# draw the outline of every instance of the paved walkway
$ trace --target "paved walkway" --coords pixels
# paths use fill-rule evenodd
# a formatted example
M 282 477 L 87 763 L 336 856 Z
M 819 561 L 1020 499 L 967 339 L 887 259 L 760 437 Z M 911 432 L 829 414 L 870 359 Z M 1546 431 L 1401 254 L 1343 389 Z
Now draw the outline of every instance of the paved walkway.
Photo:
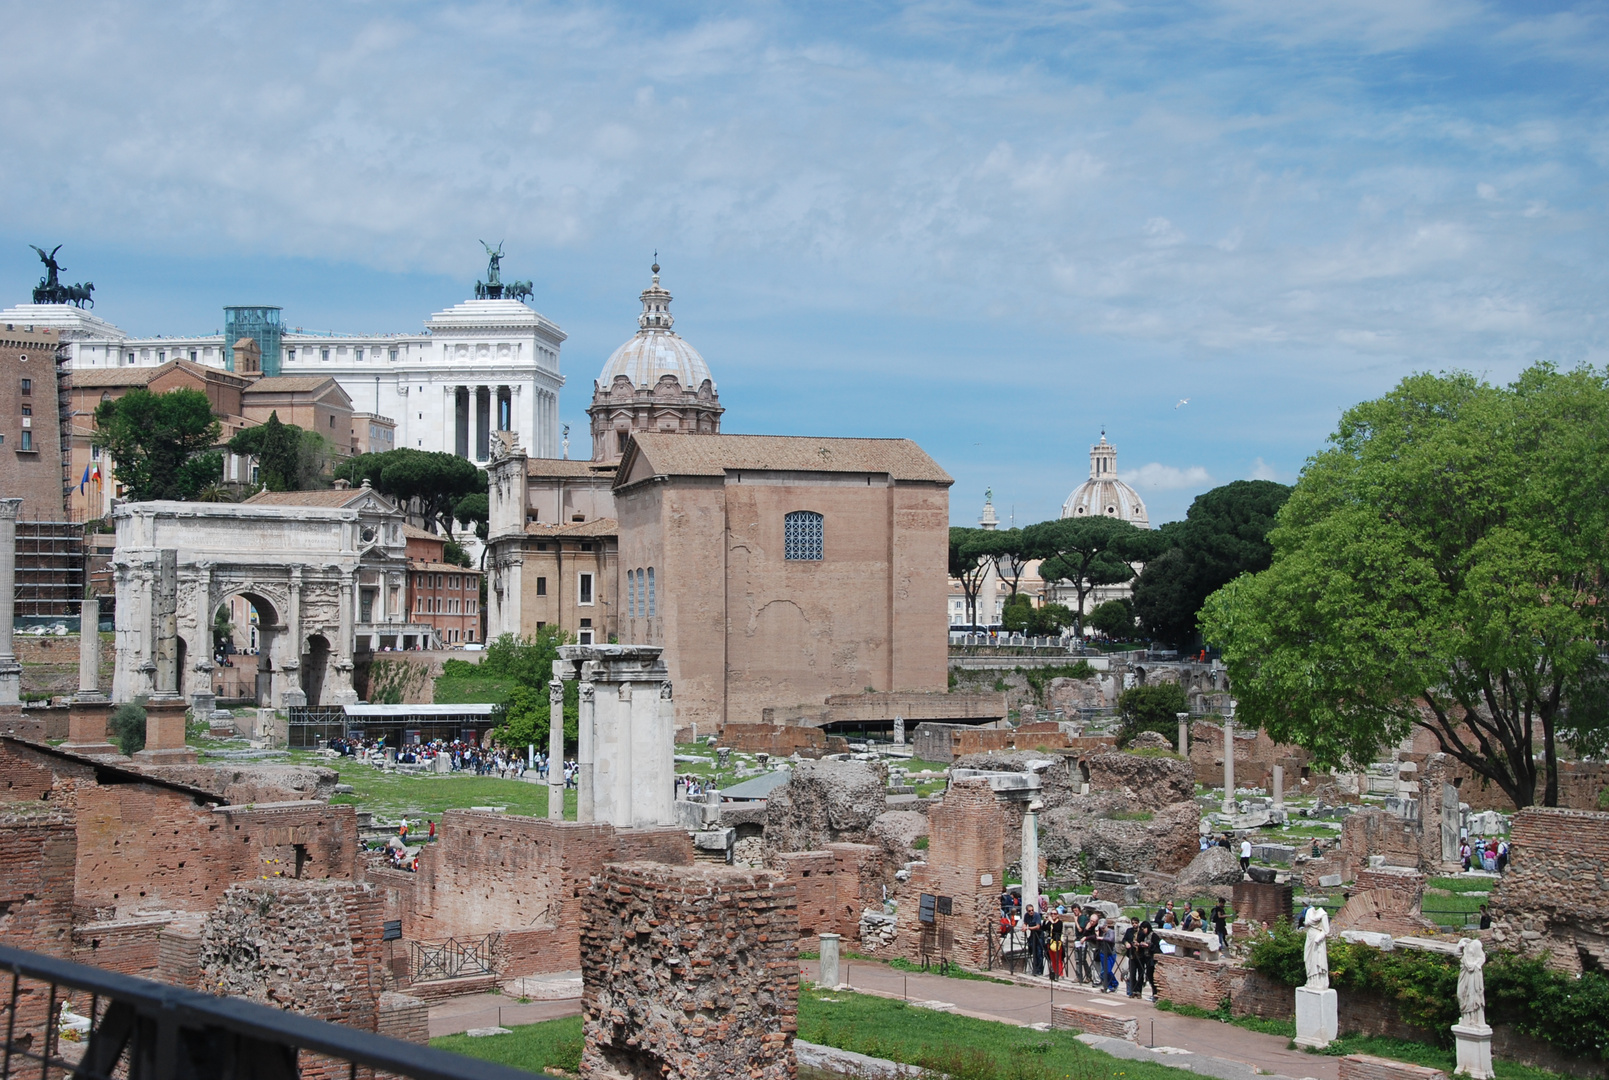
M 1156 1009 L 1150 1002 L 1046 980 L 1021 977 L 1011 985 L 899 971 L 877 962 L 843 960 L 840 975 L 857 991 L 906 1000 L 945 1002 L 960 1014 L 1022 1026 L 1049 1022 L 1051 1003 L 1079 1003 L 1138 1018 L 1139 1044 L 1088 1035 L 1080 1037 L 1091 1045 L 1122 1058 L 1150 1060 L 1227 1080 L 1247 1080 L 1260 1074 L 1317 1080 L 1338 1080 L 1338 1058 L 1289 1050 L 1286 1037 L 1267 1035 L 1210 1020 L 1185 1017 Z M 522 1003 L 505 995 L 483 994 L 441 1001 L 430 1008 L 429 1030 L 431 1038 L 479 1027 L 522 1025 L 581 1013 L 580 998 Z M 801 978 L 812 983 L 817 976 L 817 963 L 801 960 Z

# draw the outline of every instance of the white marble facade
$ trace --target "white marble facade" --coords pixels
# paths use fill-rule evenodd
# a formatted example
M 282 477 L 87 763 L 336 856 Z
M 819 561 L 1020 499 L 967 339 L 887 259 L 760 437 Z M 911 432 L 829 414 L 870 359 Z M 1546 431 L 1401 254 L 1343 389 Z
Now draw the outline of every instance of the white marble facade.
M 386 335 L 320 335 L 289 326 L 282 335 L 281 376 L 332 376 L 352 400 L 354 409 L 396 420 L 395 446 L 456 453 L 483 464 L 489 459 L 490 437 L 494 431 L 511 430 L 534 457 L 561 457 L 558 397 L 565 380 L 560 371 L 560 348 L 567 335 L 554 323 L 521 301 L 469 300 L 431 315 L 422 333 Z M 0 323 L 58 328 L 69 353 L 69 369 L 159 365 L 176 359 L 227 369 L 233 361 L 221 334 L 136 339 L 95 314 L 69 305 L 23 304 L 0 311 Z

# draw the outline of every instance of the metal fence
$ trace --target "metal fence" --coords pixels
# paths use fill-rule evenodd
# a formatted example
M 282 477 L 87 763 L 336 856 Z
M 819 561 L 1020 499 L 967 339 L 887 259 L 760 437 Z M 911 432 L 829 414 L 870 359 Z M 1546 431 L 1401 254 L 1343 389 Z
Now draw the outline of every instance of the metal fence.
M 293 1080 L 307 1073 L 351 1080 L 391 1075 L 427 1080 L 531 1080 L 533 1073 L 461 1056 L 241 1000 L 213 996 L 0 945 L 0 981 L 9 972 L 9 988 L 0 983 L 4 1047 L 0 1054 L 0 1080 L 16 1078 L 103 1080 Z
M 483 937 L 462 939 L 449 938 L 443 941 L 434 942 L 410 941 L 410 974 L 414 981 L 445 979 L 495 974 L 495 950 L 500 935 L 493 933 Z

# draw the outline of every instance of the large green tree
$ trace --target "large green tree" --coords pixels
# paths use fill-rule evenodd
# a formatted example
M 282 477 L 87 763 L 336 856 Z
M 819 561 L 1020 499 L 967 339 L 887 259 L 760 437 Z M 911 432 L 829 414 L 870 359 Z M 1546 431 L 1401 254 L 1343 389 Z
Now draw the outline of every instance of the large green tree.
M 980 626 L 977 608 L 979 593 L 988 569 L 985 552 L 985 530 L 965 527 L 950 527 L 949 535 L 948 572 L 950 577 L 959 581 L 965 598 L 968 626 Z
M 1025 549 L 1033 557 L 1042 559 L 1038 572 L 1044 582 L 1066 581 L 1073 586 L 1078 600 L 1073 607 L 1075 621 L 1082 632 L 1082 611 L 1087 597 L 1096 586 L 1126 582 L 1135 576 L 1135 565 L 1151 558 L 1157 551 L 1156 533 L 1138 528 L 1124 520 L 1103 516 L 1055 519 L 1029 526 L 1022 530 Z
M 221 476 L 223 457 L 215 448 L 221 436 L 221 426 L 214 416 L 207 394 L 187 388 L 158 394 L 136 388 L 117 398 L 100 402 L 94 413 L 96 427 L 93 442 L 113 455 L 115 479 L 125 487 L 125 497 L 132 502 L 160 499 L 190 500 Z
M 381 453 L 357 455 L 338 467 L 335 475 L 357 484 L 366 478 L 377 491 L 405 502 L 416 500 L 420 512 L 426 520 L 437 524 L 448 537 L 453 535 L 455 511 L 466 496 L 487 491 L 486 475 L 469 460 L 453 454 L 403 448 Z
M 232 453 L 257 458 L 259 480 L 269 491 L 299 491 L 327 485 L 322 478 L 332 454 L 333 446 L 319 433 L 281 422 L 275 410 L 263 424 L 238 432 L 227 444 Z
M 1133 599 L 1134 610 L 1152 637 L 1186 648 L 1196 641 L 1198 612 L 1208 596 L 1242 573 L 1262 571 L 1269 566 L 1273 550 L 1268 538 L 1278 511 L 1290 495 L 1290 487 L 1269 481 L 1241 480 L 1212 489 L 1195 498 L 1183 521 L 1167 523 L 1158 533 L 1166 549 L 1146 565 L 1135 581 Z
M 1349 409 L 1326 450 L 1311 459 L 1271 533 L 1274 554 L 1269 570 L 1237 579 L 1209 598 L 1201 617 L 1205 639 L 1222 647 L 1243 717 L 1281 740 L 1307 747 L 1321 766 L 1371 761 L 1378 748 L 1418 727 L 1433 733 L 1442 750 L 1503 790 L 1516 806 L 1557 804 L 1559 744 L 1601 751 L 1606 728 L 1604 649 L 1609 608 L 1609 385 L 1603 373 L 1586 367 L 1566 374 L 1544 365 L 1529 369 L 1511 386 L 1497 388 L 1466 374 L 1410 376 L 1387 396 Z

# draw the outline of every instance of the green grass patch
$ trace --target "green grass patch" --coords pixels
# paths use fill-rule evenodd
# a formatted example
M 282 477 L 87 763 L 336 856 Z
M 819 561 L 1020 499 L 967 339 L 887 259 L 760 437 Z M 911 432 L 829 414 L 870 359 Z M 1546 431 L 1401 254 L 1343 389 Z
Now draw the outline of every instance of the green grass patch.
M 578 1073 L 583 1046 L 582 1017 L 576 1016 L 512 1028 L 509 1035 L 474 1038 L 459 1034 L 430 1039 L 430 1045 L 434 1048 L 536 1072 L 552 1069 L 561 1069 L 571 1074 Z
M 940 772 L 946 772 L 950 766 L 945 763 L 934 762 L 913 758 L 905 760 L 902 767 L 906 768 L 911 772 L 933 771 Z
M 1121 821 L 1151 821 L 1155 814 L 1147 811 L 1113 811 L 1106 815 L 1110 820 Z
M 930 837 L 924 835 L 916 838 L 913 842 L 912 846 L 917 850 L 927 850 L 930 845 Z
M 331 803 L 353 805 L 390 819 L 402 815 L 436 817 L 447 809 L 489 805 L 505 807 L 508 814 L 541 817 L 547 816 L 548 790 L 546 785 L 494 777 L 456 774 L 416 776 L 384 771 L 350 758 L 339 758 L 331 762 L 317 761 L 338 769 L 342 782 L 354 787 L 353 794 L 332 796 Z M 574 820 L 576 793 L 572 788 L 565 795 L 566 819 Z
M 501 703 L 509 698 L 518 684 L 515 680 L 478 674 L 465 676 L 442 676 L 436 679 L 434 685 L 434 702 L 438 704 Z
M 1213 1020 L 1261 1033 L 1294 1039 L 1296 1033 L 1294 1020 L 1277 1020 L 1246 1016 L 1237 1017 L 1230 1013 L 1225 1002 L 1217 1011 L 1209 1011 L 1187 1003 L 1176 1003 L 1163 999 L 1154 1002 L 1158 1011 L 1169 1012 L 1184 1016 Z
M 1425 1044 L 1375 1036 L 1348 1034 L 1340 1037 L 1322 1049 L 1308 1052 L 1330 1056 L 1342 1056 L 1352 1054 L 1366 1054 L 1442 1070 L 1450 1077 L 1456 1064 L 1456 1052 Z M 1497 1080 L 1564 1080 L 1564 1075 L 1543 1069 L 1495 1059 L 1493 1065 Z
M 1427 882 L 1427 889 L 1437 889 L 1452 893 L 1463 893 L 1478 892 L 1489 893 L 1496 888 L 1499 878 L 1432 877 Z

